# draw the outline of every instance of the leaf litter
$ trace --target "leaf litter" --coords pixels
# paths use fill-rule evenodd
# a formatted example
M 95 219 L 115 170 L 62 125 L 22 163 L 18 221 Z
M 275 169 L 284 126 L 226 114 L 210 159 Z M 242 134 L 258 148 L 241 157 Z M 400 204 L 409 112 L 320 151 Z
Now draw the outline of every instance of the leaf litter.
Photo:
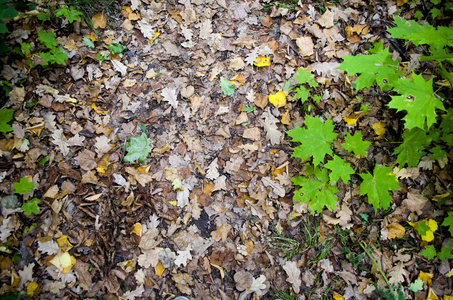
M 443 214 L 430 199 L 449 192 L 443 183 L 452 179 L 428 156 L 420 156 L 421 161 L 400 170 L 383 166 L 388 148 L 382 138 L 392 139 L 399 125 L 371 92 L 362 100 L 371 106 L 367 113 L 354 114 L 353 107 L 361 103 L 345 88 L 351 84 L 338 67 L 342 56 L 364 52 L 368 42 L 379 41 L 378 33 L 385 29 L 397 8 L 411 15 L 409 6 L 396 0 L 373 5 L 373 12 L 361 1 L 344 1 L 339 5 L 320 6 L 314 3 L 300 3 L 292 10 L 274 4 L 266 11 L 267 1 L 131 1 L 124 1 L 119 26 L 109 28 L 107 16 L 100 11 L 91 18 L 101 40 L 92 37 L 90 28 L 82 24 L 78 30 L 67 29 L 56 36 L 71 53 L 67 67 L 30 68 L 17 58 L 8 57 L 0 75 L 13 84 L 6 110 L 2 108 L 1 172 L 2 214 L 0 230 L 2 273 L 2 294 L 19 292 L 42 297 L 110 297 L 126 299 L 166 299 L 173 295 L 184 295 L 197 299 L 270 299 L 285 291 L 302 299 L 317 299 L 323 295 L 337 299 L 376 298 L 387 282 L 379 271 L 380 267 L 391 284 L 410 287 L 416 297 L 451 295 L 450 265 L 435 265 L 410 249 L 426 247 L 417 240 L 431 240 L 439 232 L 432 219 Z M 308 171 L 305 163 L 291 158 L 293 144 L 286 132 L 302 125 L 335 127 L 335 136 L 342 131 L 343 142 L 332 146 L 346 155 L 325 165 L 338 170 L 330 174 L 336 186 L 322 187 L 319 194 L 330 188 L 338 192 L 336 197 L 342 201 L 331 211 L 318 207 L 323 216 L 311 217 L 307 204 L 292 202 L 294 187 L 290 179 Z M 307 105 L 319 112 L 316 120 L 303 114 L 296 96 L 284 88 L 296 84 L 291 78 L 302 67 L 305 80 L 320 98 Z M 388 73 L 395 77 L 397 50 L 391 49 L 365 57 L 357 70 L 383 61 L 390 62 Z M 311 146 L 317 162 L 332 151 L 331 144 L 313 144 L 308 135 L 303 142 Z M 19 37 L 32 20 L 30 16 L 14 23 L 7 43 Z M 365 177 L 380 183 L 378 190 L 371 186 L 361 191 L 353 174 L 357 170 Z M 30 200 L 28 193 L 40 198 L 39 208 L 24 216 L 20 202 Z M 439 253 L 428 245 L 425 252 L 451 263 L 448 244 Z M 32 190 L 14 190 L 11 182 L 34 182 Z M 396 188 L 394 178 L 406 179 L 404 187 L 391 195 L 386 190 Z M 434 119 L 432 114 L 419 117 L 413 127 Z M 356 84 L 370 86 L 365 71 L 357 79 Z M 126 51 L 113 54 L 106 50 L 122 43 Z M 377 265 L 361 250 L 360 243 L 365 243 Z M 366 204 L 360 196 L 367 193 L 375 207 Z M 379 203 L 391 210 L 374 212 Z M 405 99 L 386 95 L 394 104 Z M 444 108 L 430 93 L 435 108 Z M 408 114 L 418 114 L 417 108 L 409 105 Z M 33 101 L 39 103 L 29 109 L 24 103 Z M 369 166 L 360 165 L 359 159 L 365 157 Z M 435 186 L 423 185 L 436 177 Z M 418 74 L 412 78 L 428 85 Z M 415 94 L 415 102 L 427 95 Z M 448 165 L 450 156 L 444 158 L 443 166 Z M 450 215 L 443 226 L 451 225 Z

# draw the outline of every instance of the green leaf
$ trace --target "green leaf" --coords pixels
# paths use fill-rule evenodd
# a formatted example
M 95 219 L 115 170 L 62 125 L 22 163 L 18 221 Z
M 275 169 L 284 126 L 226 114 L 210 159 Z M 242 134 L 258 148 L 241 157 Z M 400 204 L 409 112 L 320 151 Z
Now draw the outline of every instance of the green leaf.
M 433 147 L 430 151 L 432 154 L 431 158 L 434 159 L 444 159 L 447 153 L 439 146 Z
M 22 177 L 19 182 L 14 182 L 13 185 L 14 190 L 15 188 L 15 193 L 23 194 L 27 193 L 32 192 L 35 185 L 35 184 L 32 180 L 31 183 L 27 177 Z
M 111 44 L 108 46 L 109 50 L 112 54 L 121 54 L 126 48 L 126 47 L 119 43 L 115 44 Z
M 446 261 L 444 260 L 449 259 L 453 258 L 452 250 L 453 250 L 452 248 L 448 247 L 442 246 L 441 251 L 437 253 L 438 258 L 442 261 Z
M 31 47 L 30 43 L 20 43 L 21 47 L 21 50 L 23 54 L 29 54 L 30 52 L 30 45 Z
M 13 7 L 2 5 L 0 5 L 0 19 L 11 19 L 16 17 L 17 15 L 18 17 L 19 12 Z
M 90 48 L 94 48 L 95 46 L 94 42 L 89 38 L 85 36 L 86 37 L 83 37 L 82 41 L 86 46 Z
M 360 195 L 368 195 L 368 202 L 373 205 L 376 213 L 379 208 L 386 209 L 390 207 L 390 202 L 392 199 L 388 192 L 389 190 L 393 191 L 399 188 L 398 180 L 395 176 L 390 174 L 392 167 L 387 167 L 385 166 L 379 167 L 376 165 L 373 172 L 373 176 L 369 173 L 363 174 L 358 174 L 362 177 L 363 181 L 360 187 Z
M 426 132 L 423 130 L 416 127 L 410 130 L 405 130 L 402 135 L 403 139 L 402 144 L 395 149 L 393 154 L 398 155 L 397 162 L 400 168 L 403 168 L 407 162 L 408 167 L 414 167 L 418 165 L 420 159 L 424 154 L 422 151 L 430 144 L 434 136 L 431 135 L 431 132 Z
M 453 46 L 453 28 L 441 26 L 436 29 L 432 26 L 426 23 L 422 25 L 418 24 L 416 21 L 412 20 L 408 22 L 404 19 L 400 17 L 395 17 L 394 21 L 397 26 L 398 27 L 388 28 L 388 32 L 390 33 L 393 38 L 407 39 L 414 43 L 416 46 L 424 44 L 427 44 L 436 49 L 441 49 L 447 46 Z
M 434 246 L 432 245 L 427 245 L 424 250 L 420 252 L 420 256 L 421 255 L 425 257 L 430 260 L 437 256 L 437 253 Z
M 302 144 L 296 147 L 292 156 L 301 158 L 303 162 L 313 156 L 313 165 L 317 165 L 324 160 L 325 155 L 328 154 L 332 156 L 331 144 L 337 136 L 337 134 L 333 132 L 334 128 L 331 118 L 327 119 L 323 124 L 319 118 L 307 116 L 304 123 L 307 128 L 298 127 L 286 132 L 292 139 L 292 141 L 299 142 Z
M 424 284 L 423 280 L 419 279 L 417 279 L 407 288 L 413 292 L 417 292 L 423 289 L 423 284 Z
M 303 68 L 299 68 L 296 75 L 294 75 L 294 79 L 301 85 L 309 82 L 313 79 L 312 76 L 311 71 L 306 70 Z
M 50 160 L 49 156 L 47 156 L 45 157 L 39 161 L 38 166 L 41 167 Z
M 233 95 L 235 91 L 235 85 L 231 82 L 223 77 L 221 77 L 220 80 L 220 84 L 221 90 L 224 95 L 229 96 Z
M 308 99 L 308 98 L 310 91 L 306 88 L 303 86 L 301 86 L 295 89 L 296 92 L 294 96 L 294 99 L 300 99 L 302 103 L 305 103 Z
M 326 205 L 328 209 L 335 209 L 337 201 L 338 201 L 334 194 L 340 192 L 337 188 L 329 184 L 328 181 L 327 169 L 323 169 L 322 171 L 315 167 L 314 173 L 309 175 L 308 177 L 304 176 L 301 176 L 291 179 L 295 185 L 302 187 L 294 192 L 294 200 L 301 202 L 308 202 L 311 210 L 313 214 L 316 212 L 321 212 Z
M 349 163 L 346 163 L 343 159 L 338 156 L 334 155 L 334 156 L 333 160 L 328 161 L 324 166 L 326 168 L 331 170 L 332 171 L 329 175 L 331 182 L 336 182 L 341 176 L 341 178 L 345 184 L 350 180 L 350 175 L 355 173 L 355 171 L 351 168 Z
M 360 73 L 355 82 L 357 91 L 367 87 L 371 87 L 375 82 L 383 89 L 390 89 L 402 74 L 397 68 L 398 66 L 398 61 L 394 61 L 391 57 L 388 48 L 383 49 L 383 42 L 375 43 L 374 48 L 369 50 L 370 55 L 365 55 L 343 56 L 344 61 L 340 64 L 339 69 L 342 70 L 347 71 L 349 76 Z
M 440 10 L 437 8 L 432 8 L 430 11 L 431 15 L 433 19 L 438 18 L 436 17 L 441 16 L 441 10 Z
M 428 224 L 427 221 L 424 220 L 419 222 L 418 223 L 416 227 L 418 233 L 422 236 L 427 235 L 425 234 L 431 230 L 431 229 Z
M 252 106 L 244 105 L 243 107 L 243 111 L 247 113 L 250 113 L 256 110 L 256 107 Z
M 449 227 L 448 231 L 449 231 L 452 237 L 453 237 L 453 212 L 448 212 L 448 217 L 445 218 L 442 224 L 444 226 Z
M 12 119 L 13 117 L 14 111 L 9 109 L 4 108 L 0 110 L 0 132 L 6 133 L 7 132 L 13 131 L 12 127 L 8 124 Z
M 41 30 L 39 30 L 38 33 L 38 38 L 41 43 L 45 46 L 50 49 L 57 46 L 56 35 L 56 34 L 52 32 L 46 33 L 45 31 Z
M 68 57 L 67 54 L 60 49 L 59 48 L 55 48 L 51 50 L 51 51 L 53 58 L 52 57 L 52 62 L 60 65 L 64 65 L 66 64 L 65 60 L 69 58 Z
M 25 211 L 23 212 L 27 215 L 32 215 L 30 214 L 34 213 L 36 214 L 40 212 L 40 209 L 38 205 L 40 202 L 40 200 L 36 198 L 34 198 L 29 201 L 25 203 L 21 206 L 21 209 Z
M 151 144 L 153 143 L 149 140 L 144 131 L 141 136 L 137 137 L 133 137 L 129 139 L 129 140 L 126 144 L 126 151 L 129 153 L 124 157 L 124 161 L 132 163 L 137 160 L 141 163 L 146 160 L 152 148 Z
M 345 138 L 345 142 L 341 144 L 346 150 L 350 152 L 354 152 L 357 155 L 367 155 L 366 151 L 369 147 L 371 143 L 371 142 L 363 140 L 363 136 L 361 132 L 357 132 L 353 135 L 351 136 L 348 132 Z
M 75 20 L 80 21 L 81 21 L 81 17 L 83 14 L 79 11 L 73 8 L 74 7 L 66 8 L 68 7 L 64 7 L 55 10 L 55 16 L 57 16 L 58 17 L 63 15 L 69 22 L 69 23 L 73 23 Z
M 428 82 L 424 80 L 421 74 L 417 75 L 413 72 L 413 81 L 405 78 L 396 82 L 395 85 L 395 89 L 404 96 L 391 96 L 392 99 L 388 105 L 391 108 L 397 109 L 397 111 L 401 111 L 405 110 L 407 114 L 403 119 L 405 122 L 405 127 L 409 129 L 416 127 L 423 129 L 427 126 L 428 128 L 436 122 L 436 118 L 437 116 L 435 110 L 438 109 L 445 111 L 443 103 L 435 97 L 433 90 L 433 81 L 432 77 Z

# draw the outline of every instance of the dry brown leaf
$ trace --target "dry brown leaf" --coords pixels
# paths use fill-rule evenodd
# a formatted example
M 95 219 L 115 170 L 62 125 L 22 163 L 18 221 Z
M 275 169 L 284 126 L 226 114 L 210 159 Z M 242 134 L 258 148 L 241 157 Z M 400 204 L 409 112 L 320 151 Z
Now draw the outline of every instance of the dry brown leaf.
M 288 277 L 286 281 L 292 284 L 293 289 L 296 294 L 298 294 L 300 290 L 300 286 L 302 285 L 300 268 L 298 267 L 296 262 L 292 261 L 286 261 L 285 265 L 283 265 L 283 269 L 284 269 Z
M 388 231 L 387 235 L 388 239 L 400 238 L 398 239 L 400 239 L 404 237 L 405 233 L 405 228 L 401 225 L 398 223 L 392 223 L 388 225 Z
M 107 24 L 107 20 L 106 16 L 102 13 L 96 13 L 92 18 L 92 23 L 95 29 L 96 28 L 106 28 Z
M 221 240 L 224 241 L 226 241 L 229 231 L 232 229 L 232 226 L 226 223 L 225 223 L 221 225 L 223 226 L 217 226 L 217 230 L 212 232 L 211 233 L 212 239 L 217 242 Z
M 407 275 L 406 271 L 405 271 L 403 262 L 399 261 L 396 266 L 390 271 L 389 276 L 390 274 L 389 283 L 393 285 L 394 284 L 402 283 L 404 281 L 404 277 L 407 277 L 408 273 Z

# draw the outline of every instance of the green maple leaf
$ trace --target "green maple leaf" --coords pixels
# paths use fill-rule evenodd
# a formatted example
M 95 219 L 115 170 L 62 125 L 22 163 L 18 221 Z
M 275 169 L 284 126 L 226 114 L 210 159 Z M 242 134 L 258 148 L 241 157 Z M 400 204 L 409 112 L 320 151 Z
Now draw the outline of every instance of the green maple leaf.
M 38 32 L 38 38 L 40 42 L 48 48 L 50 49 L 57 46 L 56 35 L 56 34 L 51 32 L 47 33 L 45 31 L 41 30 L 39 31 Z
M 426 233 L 430 231 L 431 229 L 426 221 L 425 220 L 418 223 L 416 228 L 418 233 L 423 236 L 427 234 Z
M 397 162 L 400 168 L 404 167 L 407 162 L 408 167 L 414 167 L 418 165 L 420 158 L 424 155 L 423 150 L 430 144 L 433 139 L 435 140 L 437 135 L 435 132 L 426 132 L 419 128 L 416 127 L 412 129 L 404 131 L 402 136 L 403 140 L 402 144 L 395 149 L 393 154 L 398 155 Z
M 342 70 L 347 71 L 349 76 L 360 73 L 355 82 L 357 91 L 367 87 L 371 87 L 375 82 L 383 89 L 390 89 L 402 74 L 397 68 L 398 66 L 398 61 L 394 61 L 391 57 L 388 48 L 383 49 L 383 42 L 374 43 L 374 48 L 369 50 L 370 55 L 365 55 L 343 56 L 344 61 L 340 64 L 339 69 Z
M 442 261 L 446 261 L 444 260 L 449 259 L 453 258 L 452 251 L 453 250 L 452 248 L 443 246 L 441 249 L 441 251 L 437 253 L 438 258 Z
M 369 147 L 371 143 L 371 142 L 363 140 L 363 136 L 361 132 L 357 132 L 353 135 L 351 136 L 348 132 L 345 138 L 345 142 L 341 144 L 344 148 L 350 152 L 354 152 L 357 155 L 367 155 L 366 151 Z
M 294 192 L 294 200 L 301 202 L 308 202 L 308 205 L 313 214 L 316 212 L 322 212 L 325 205 L 329 209 L 335 209 L 337 201 L 338 201 L 334 194 L 340 192 L 337 188 L 329 184 L 328 181 L 327 169 L 320 170 L 317 168 L 307 176 L 301 176 L 291 179 L 295 185 L 302 187 Z
M 27 215 L 32 215 L 30 214 L 34 213 L 36 214 L 40 212 L 40 209 L 38 205 L 40 202 L 40 200 L 36 198 L 34 198 L 29 201 L 25 203 L 21 206 L 21 209 L 25 211 L 23 212 Z
M 446 152 L 439 146 L 433 147 L 430 151 L 432 154 L 431 158 L 435 160 L 436 159 L 444 159 L 446 155 Z
M 121 54 L 126 48 L 126 47 L 119 43 L 115 44 L 113 44 L 109 45 L 109 51 L 113 54 Z
M 304 102 L 308 100 L 309 93 L 310 91 L 306 88 L 303 86 L 301 86 L 295 89 L 296 92 L 294 96 L 294 99 L 300 99 L 302 103 L 306 103 Z
M 55 63 L 62 65 L 64 65 L 66 64 L 65 60 L 69 58 L 68 57 L 67 54 L 60 49 L 59 48 L 55 48 L 51 50 L 52 58 L 52 62 Z
M 432 77 L 428 82 L 424 80 L 421 74 L 417 75 L 413 72 L 413 81 L 406 78 L 395 82 L 395 89 L 404 96 L 391 96 L 392 99 L 388 105 L 391 108 L 397 109 L 397 111 L 401 111 L 405 110 L 407 114 L 403 119 L 405 122 L 405 127 L 409 129 L 416 127 L 423 129 L 427 126 L 428 128 L 436 122 L 436 109 L 445 110 L 443 103 L 438 99 L 436 97 L 433 91 L 433 81 Z
M 395 176 L 390 174 L 392 167 L 387 167 L 385 166 L 379 167 L 376 165 L 373 172 L 373 176 L 369 173 L 363 174 L 358 174 L 362 177 L 363 181 L 360 187 L 360 195 L 368 195 L 368 202 L 373 205 L 376 213 L 379 208 L 386 209 L 390 207 L 390 202 L 392 199 L 388 192 L 389 190 L 393 191 L 399 188 L 398 180 Z
M 419 279 L 416 280 L 412 283 L 411 284 L 408 288 L 410 290 L 414 292 L 417 292 L 423 289 L 423 284 L 424 284 L 423 280 Z
M 8 109 L 4 108 L 0 110 L 0 132 L 6 133 L 7 132 L 13 131 L 12 127 L 7 123 L 12 120 L 14 112 L 15 111 Z
M 56 10 L 55 11 L 55 16 L 57 16 L 58 17 L 63 15 L 69 22 L 69 23 L 73 23 L 75 20 L 80 21 L 81 21 L 81 17 L 83 14 L 79 11 L 74 8 L 75 7 L 66 8 L 68 7 L 64 7 Z
M 449 27 L 441 26 L 436 29 L 432 26 L 426 23 L 422 25 L 418 24 L 416 21 L 412 20 L 408 22 L 404 19 L 400 17 L 395 17 L 394 21 L 397 26 L 398 27 L 388 28 L 388 32 L 390 33 L 393 38 L 407 39 L 414 43 L 416 46 L 424 44 L 427 44 L 436 49 L 440 49 L 446 46 L 453 46 L 453 29 Z
M 442 117 L 442 121 L 440 125 L 440 128 L 443 134 L 446 135 L 451 132 L 453 131 L 453 108 L 449 108 L 446 115 L 445 113 Z
M 235 91 L 235 85 L 231 82 L 223 77 L 221 77 L 220 80 L 220 84 L 221 90 L 224 95 L 229 96 L 233 95 Z
M 434 258 L 437 254 L 435 247 L 432 245 L 428 245 L 424 250 L 420 252 L 420 256 L 421 255 L 429 259 L 430 260 Z
M 451 236 L 453 236 L 453 212 L 448 212 L 448 217 L 445 218 L 442 224 L 443 226 L 447 226 L 449 227 L 448 231 L 450 232 Z
M 324 166 L 326 168 L 331 170 L 332 171 L 329 175 L 331 182 L 335 182 L 341 177 L 343 181 L 345 184 L 349 181 L 350 177 L 350 175 L 355 173 L 353 169 L 350 166 L 350 164 L 345 162 L 344 159 L 340 158 L 340 157 L 335 155 L 333 160 L 328 161 Z
M 331 143 L 337 136 L 337 134 L 333 132 L 334 128 L 331 118 L 327 119 L 323 124 L 319 118 L 307 116 L 304 123 L 307 128 L 298 127 L 286 132 L 291 137 L 293 141 L 302 143 L 294 149 L 293 157 L 299 157 L 304 161 L 313 156 L 313 163 L 315 166 L 322 162 L 326 154 L 332 155 Z
M 22 194 L 32 192 L 35 185 L 36 184 L 32 181 L 28 181 L 30 180 L 26 177 L 22 177 L 19 182 L 14 182 L 13 185 L 16 194 L 17 193 Z
M 130 138 L 126 145 L 126 151 L 129 153 L 124 157 L 124 161 L 132 163 L 137 160 L 141 163 L 146 160 L 152 148 L 152 142 L 148 138 L 144 132 L 138 137 L 134 137 Z
M 294 75 L 294 79 L 300 84 L 302 85 L 302 84 L 310 82 L 313 78 L 311 72 L 311 71 L 306 70 L 303 68 L 299 68 L 296 75 Z

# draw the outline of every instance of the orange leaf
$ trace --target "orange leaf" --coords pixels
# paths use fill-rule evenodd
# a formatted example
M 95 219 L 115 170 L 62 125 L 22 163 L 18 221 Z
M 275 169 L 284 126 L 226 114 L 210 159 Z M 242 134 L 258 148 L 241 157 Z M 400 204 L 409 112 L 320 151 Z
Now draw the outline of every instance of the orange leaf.
M 400 238 L 398 239 L 400 239 L 404 237 L 406 231 L 404 227 L 398 223 L 391 223 L 390 225 L 389 223 L 388 230 L 389 230 L 387 234 L 388 239 Z
M 284 113 L 281 119 L 281 123 L 285 125 L 289 125 L 290 118 L 289 115 L 289 111 L 288 111 Z

